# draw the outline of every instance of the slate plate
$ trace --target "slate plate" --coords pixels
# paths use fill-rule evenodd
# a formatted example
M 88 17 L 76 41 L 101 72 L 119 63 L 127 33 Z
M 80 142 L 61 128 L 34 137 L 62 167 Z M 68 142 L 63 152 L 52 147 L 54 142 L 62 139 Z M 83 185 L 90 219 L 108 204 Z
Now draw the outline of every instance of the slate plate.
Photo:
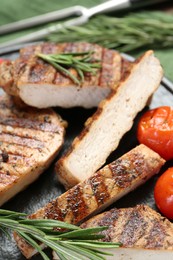
M 52 166 L 34 183 L 3 206 L 3 208 L 17 211 L 22 212 L 31 213 L 43 206 L 50 201 L 65 191 L 62 185 L 57 181 L 54 170 L 54 163 L 52 163 Z M 64 145 L 57 159 L 67 150 L 75 136 L 82 130 L 85 120 L 94 113 L 95 109 L 91 109 L 87 110 L 81 108 L 67 109 L 58 109 L 57 107 L 56 111 L 61 115 L 63 119 L 67 120 L 69 124 L 67 131 Z M 123 207 L 127 207 L 134 206 L 138 204 L 147 204 L 154 209 L 157 210 L 155 206 L 153 195 L 153 188 L 157 179 L 160 174 L 154 177 L 145 184 L 118 201 L 113 206 L 118 208 Z M 145 108 L 136 118 L 133 127 L 122 139 L 119 146 L 116 151 L 111 154 L 107 161 L 110 162 L 114 160 L 137 145 L 138 143 L 136 139 L 136 128 L 138 120 L 142 113 L 146 111 L 148 108 Z M 25 259 L 20 252 L 16 246 L 14 241 L 9 239 L 0 233 L 0 260 L 23 260 Z M 166 89 L 161 85 L 157 91 L 154 95 L 151 103 L 150 108 L 154 108 L 159 106 L 166 105 L 173 106 L 172 94 Z M 5 58 L 13 59 L 17 57 L 18 53 L 12 53 Z M 162 172 L 169 166 L 173 166 L 173 161 L 168 163 L 163 167 Z M 43 258 L 36 256 L 31 259 L 39 260 Z M 51 258 L 51 252 L 48 251 L 48 252 Z

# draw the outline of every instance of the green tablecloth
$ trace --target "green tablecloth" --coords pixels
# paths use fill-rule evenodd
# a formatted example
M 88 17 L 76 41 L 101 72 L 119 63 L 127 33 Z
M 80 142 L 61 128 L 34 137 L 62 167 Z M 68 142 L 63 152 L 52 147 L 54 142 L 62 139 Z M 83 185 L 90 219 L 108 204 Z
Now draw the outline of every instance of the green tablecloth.
M 31 1 L 25 0 L 0 0 L 0 25 L 15 21 L 26 18 L 52 11 L 67 7 L 74 5 L 82 5 L 88 7 L 94 6 L 96 4 L 103 2 L 102 0 L 69 0 L 71 1 L 65 0 L 51 0 L 47 1 L 41 0 L 29 0 Z M 168 49 L 156 50 L 156 54 L 159 58 L 164 68 L 165 73 L 165 77 L 166 76 L 173 81 L 173 47 Z M 0 40 L 1 42 L 10 37 L 14 37 L 14 35 L 9 35 L 11 36 L 1 37 Z M 137 56 L 140 52 L 134 52 L 130 54 Z

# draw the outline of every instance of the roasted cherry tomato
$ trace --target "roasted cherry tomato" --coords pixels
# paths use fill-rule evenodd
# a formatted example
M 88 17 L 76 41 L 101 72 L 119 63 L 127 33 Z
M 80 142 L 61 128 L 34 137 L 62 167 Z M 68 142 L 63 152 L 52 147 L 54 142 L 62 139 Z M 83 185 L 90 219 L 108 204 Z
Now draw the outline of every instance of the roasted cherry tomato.
M 159 154 L 165 159 L 168 160 L 173 158 L 173 107 L 164 106 L 151 110 L 147 111 L 141 118 L 138 125 L 137 133 L 137 137 L 139 142 L 144 144 Z
M 161 175 L 157 181 L 155 187 L 154 192 L 154 196 L 156 204 L 159 209 L 163 215 L 170 219 L 173 219 L 173 167 L 171 168 L 170 168 Z

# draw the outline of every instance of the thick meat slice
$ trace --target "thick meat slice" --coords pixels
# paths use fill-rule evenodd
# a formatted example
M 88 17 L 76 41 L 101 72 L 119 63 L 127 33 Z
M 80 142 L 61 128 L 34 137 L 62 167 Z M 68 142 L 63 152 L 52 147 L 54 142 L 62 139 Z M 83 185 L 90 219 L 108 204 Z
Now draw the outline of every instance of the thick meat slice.
M 121 248 L 117 248 L 107 251 L 114 254 L 110 257 L 105 258 L 111 260 L 117 259 L 126 260 L 146 260 L 163 260 L 166 256 L 166 259 L 171 260 L 173 252 L 173 224 L 169 221 L 156 212 L 147 205 L 139 205 L 133 208 L 125 208 L 117 209 L 115 208 L 107 212 L 98 215 L 92 218 L 81 225 L 82 228 L 86 228 L 100 226 L 108 226 L 109 228 L 101 233 L 105 235 L 103 241 L 112 242 L 121 242 L 123 246 Z M 54 251 L 53 256 L 53 260 L 59 259 Z
M 83 43 L 66 43 L 62 44 L 44 43 L 45 44 L 27 47 L 21 50 L 20 57 L 13 62 L 5 62 L 0 65 L 0 84 L 8 94 L 18 96 L 27 104 L 39 108 L 43 108 L 55 106 L 67 107 L 81 106 L 87 108 L 93 107 L 98 105 L 100 101 L 106 97 L 110 93 L 112 89 L 116 88 L 117 84 L 124 73 L 124 65 L 122 57 L 118 52 L 101 47 L 95 44 Z M 85 52 L 88 51 L 94 51 L 93 56 L 93 60 L 100 60 L 101 64 L 101 69 L 98 69 L 97 73 L 94 75 L 90 73 L 86 74 L 84 82 L 81 86 L 77 86 L 71 79 L 57 71 L 57 70 L 47 63 L 36 57 L 37 53 L 51 54 L 55 53 L 72 52 Z M 72 74 L 76 74 L 75 70 L 71 69 Z
M 106 260 L 164 260 L 162 259 L 172 260 L 172 256 L 173 252 L 170 250 L 153 250 L 149 249 L 133 248 L 128 248 L 118 247 L 120 248 L 107 249 L 103 249 L 104 253 L 105 252 L 107 251 L 110 255 L 111 252 L 112 256 L 108 255 L 107 257 L 106 255 Z M 51 260 L 59 260 L 59 258 L 55 252 L 53 252 L 53 259 Z
M 22 111 L 18 110 L 14 105 L 11 98 L 5 95 L 0 97 L 0 206 L 16 194 L 25 188 L 31 183 L 36 180 L 39 176 L 50 164 L 57 154 L 63 142 L 64 134 L 63 120 L 50 109 L 44 110 L 41 111 L 25 107 Z
M 117 209 L 115 208 L 107 212 L 98 215 L 92 218 L 83 224 L 82 225 L 83 228 L 89 227 L 100 226 L 109 226 L 109 229 L 102 232 L 105 236 L 104 241 L 113 242 L 121 242 L 124 247 L 143 248 L 148 249 L 152 249 L 173 250 L 173 224 L 169 221 L 156 212 L 147 205 L 139 205 L 133 208 L 127 208 Z
M 84 180 L 90 176 L 104 164 L 109 154 L 116 149 L 123 135 L 130 129 L 133 124 L 133 121 L 138 112 L 142 110 L 153 93 L 159 86 L 163 73 L 162 68 L 157 58 L 154 57 L 152 51 L 148 51 L 138 60 L 125 80 L 121 82 L 117 90 L 102 102 L 100 104 L 95 114 L 86 121 L 85 127 L 81 134 L 74 140 L 70 149 L 58 162 L 56 166 L 56 170 L 59 180 L 63 183 L 66 188 L 72 187 L 79 182 Z
M 145 182 L 155 174 L 158 173 L 165 161 L 157 154 L 144 145 L 140 145 L 129 152 L 97 172 L 88 179 L 72 188 L 30 216 L 30 218 L 46 218 L 55 219 L 74 224 L 77 224 L 83 221 L 90 216 L 99 212 L 126 194 Z M 16 240 L 18 245 L 25 257 L 30 258 L 35 252 L 32 247 L 25 243 L 20 237 L 16 236 Z

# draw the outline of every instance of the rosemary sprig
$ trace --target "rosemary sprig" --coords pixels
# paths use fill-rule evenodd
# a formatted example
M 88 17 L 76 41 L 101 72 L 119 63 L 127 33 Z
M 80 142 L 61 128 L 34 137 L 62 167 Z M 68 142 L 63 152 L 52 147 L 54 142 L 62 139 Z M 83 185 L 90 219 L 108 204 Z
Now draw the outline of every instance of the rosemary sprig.
M 72 53 L 50 54 L 38 54 L 37 56 L 50 64 L 63 74 L 69 77 L 73 80 L 73 82 L 79 85 L 84 81 L 84 73 L 87 73 L 96 74 L 96 70 L 100 68 L 101 66 L 98 60 L 93 60 L 92 51 L 88 52 Z M 76 70 L 78 75 L 78 77 L 77 77 L 70 72 L 69 68 L 72 68 Z
M 161 48 L 173 46 L 173 16 L 162 12 L 156 12 L 147 11 L 139 13 L 132 13 L 123 17 L 119 18 L 100 15 L 93 18 L 85 25 L 63 29 L 57 33 L 52 34 L 48 36 L 48 40 L 56 42 L 67 42 L 86 41 L 92 43 L 97 43 L 108 48 L 114 48 L 118 50 L 126 52 L 134 50 L 143 47 Z
M 108 228 L 106 227 L 98 227 L 82 229 L 80 227 L 63 222 L 55 220 L 39 219 L 26 219 L 27 215 L 23 213 L 0 209 L 0 230 L 4 232 L 9 237 L 8 230 L 15 232 L 19 235 L 29 244 L 38 251 L 44 260 L 50 260 L 48 256 L 45 253 L 42 248 L 42 244 L 52 249 L 58 255 L 61 260 L 67 259 L 74 260 L 90 259 L 95 260 L 102 260 L 106 259 L 103 255 L 113 255 L 103 251 L 99 249 L 108 248 L 115 248 L 120 246 L 120 243 L 102 242 L 98 240 L 104 237 L 100 232 Z M 59 231 L 55 231 L 58 227 Z

